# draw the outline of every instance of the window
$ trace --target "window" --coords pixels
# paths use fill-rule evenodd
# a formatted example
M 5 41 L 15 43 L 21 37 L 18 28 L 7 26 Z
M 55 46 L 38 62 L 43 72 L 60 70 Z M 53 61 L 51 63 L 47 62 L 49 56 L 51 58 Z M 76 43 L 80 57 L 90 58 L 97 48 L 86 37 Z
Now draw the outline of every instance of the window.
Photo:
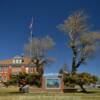
M 16 62 L 15 58 L 13 61 L 13 64 L 17 63 Z
M 20 65 L 22 62 L 21 58 L 19 61 Z
M 33 68 L 29 68 L 29 73 L 33 73 Z
M 7 80 L 7 76 L 4 76 L 4 77 L 3 81 L 6 82 Z
M 2 78 L 0 75 L 0 80 L 1 82 Z
M 21 64 L 22 63 L 22 59 L 14 59 L 13 62 L 13 64 Z
M 0 67 L 0 73 L 2 71 L 2 67 Z
M 29 71 L 29 68 L 27 66 L 26 68 L 26 73 L 30 72 Z
M 22 57 L 20 56 L 15 56 L 13 59 L 12 63 L 15 64 L 21 64 L 22 62 Z
M 8 66 L 4 67 L 4 71 L 7 72 L 8 71 L 8 67 L 6 67 Z
M 16 64 L 20 63 L 19 62 L 19 60 L 16 60 Z

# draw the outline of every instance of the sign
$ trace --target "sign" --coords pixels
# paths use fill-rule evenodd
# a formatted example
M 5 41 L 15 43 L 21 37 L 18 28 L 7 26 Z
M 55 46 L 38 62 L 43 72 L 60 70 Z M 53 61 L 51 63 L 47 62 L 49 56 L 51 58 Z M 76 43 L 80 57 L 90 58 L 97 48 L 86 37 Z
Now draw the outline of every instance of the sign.
M 59 89 L 60 87 L 60 83 L 61 83 L 59 78 L 46 78 L 46 88 L 49 89 Z

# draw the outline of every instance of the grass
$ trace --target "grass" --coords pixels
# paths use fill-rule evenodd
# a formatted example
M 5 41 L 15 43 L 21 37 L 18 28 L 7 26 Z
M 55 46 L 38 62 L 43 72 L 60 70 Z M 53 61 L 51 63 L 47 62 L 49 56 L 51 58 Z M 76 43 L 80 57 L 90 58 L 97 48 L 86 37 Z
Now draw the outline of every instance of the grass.
M 32 91 L 31 91 L 28 93 L 19 93 L 18 88 L 19 87 L 15 87 L 11 86 L 7 88 L 4 87 L 0 88 L 0 100 L 100 100 L 100 89 L 94 89 L 88 91 L 90 92 L 86 93 L 32 93 Z

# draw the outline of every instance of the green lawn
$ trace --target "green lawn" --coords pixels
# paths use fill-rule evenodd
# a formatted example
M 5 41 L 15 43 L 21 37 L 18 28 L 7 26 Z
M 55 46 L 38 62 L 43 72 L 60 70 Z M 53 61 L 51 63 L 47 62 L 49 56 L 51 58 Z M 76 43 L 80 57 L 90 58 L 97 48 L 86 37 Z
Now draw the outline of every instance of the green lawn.
M 19 93 L 18 88 L 19 87 L 9 87 L 7 88 L 3 87 L 1 88 L 0 89 L 0 100 L 100 100 L 100 89 L 94 89 L 88 91 L 90 92 L 86 94 L 84 93 L 32 93 L 32 91 L 31 91 L 28 93 Z

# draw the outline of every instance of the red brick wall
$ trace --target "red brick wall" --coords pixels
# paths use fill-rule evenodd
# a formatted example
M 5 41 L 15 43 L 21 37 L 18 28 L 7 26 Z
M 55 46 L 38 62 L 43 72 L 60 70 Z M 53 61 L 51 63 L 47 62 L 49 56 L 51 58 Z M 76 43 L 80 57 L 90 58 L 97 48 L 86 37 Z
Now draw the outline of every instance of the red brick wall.
M 1 74 L 2 79 L 3 81 L 6 76 L 7 80 L 9 80 L 12 73 L 26 72 L 26 67 L 25 66 L 15 67 L 17 66 L 12 67 L 11 65 L 7 67 L 6 66 L 7 69 L 4 68 L 6 67 L 3 67 Z M 36 72 L 36 68 L 31 68 L 31 74 L 32 73 Z M 29 71 L 30 69 L 28 69 L 28 73 Z M 29 68 L 29 67 L 28 66 L 28 68 Z

